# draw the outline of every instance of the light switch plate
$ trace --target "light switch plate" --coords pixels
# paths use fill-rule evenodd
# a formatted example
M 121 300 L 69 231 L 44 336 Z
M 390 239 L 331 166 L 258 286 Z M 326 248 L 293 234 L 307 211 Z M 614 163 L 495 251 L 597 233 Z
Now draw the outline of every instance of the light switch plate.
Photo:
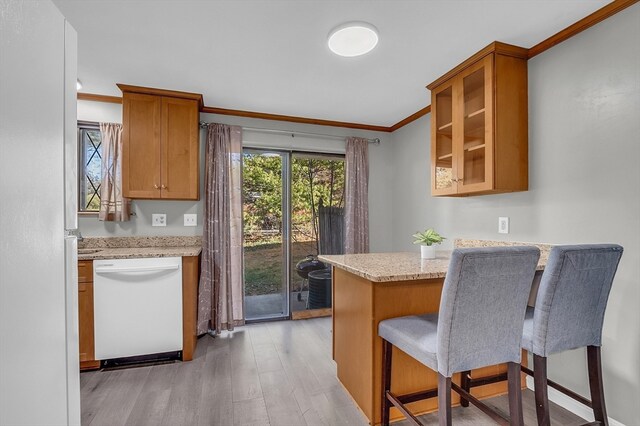
M 498 232 L 499 233 L 504 234 L 508 234 L 509 232 L 509 217 L 499 217 Z
M 184 214 L 184 226 L 197 226 L 197 214 Z
M 166 214 L 152 214 L 152 226 L 158 226 L 165 227 L 166 225 Z

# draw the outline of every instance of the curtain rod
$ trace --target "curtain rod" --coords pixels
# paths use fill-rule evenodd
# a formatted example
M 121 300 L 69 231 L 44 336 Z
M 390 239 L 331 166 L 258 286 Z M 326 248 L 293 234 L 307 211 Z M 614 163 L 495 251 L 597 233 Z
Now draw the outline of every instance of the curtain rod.
M 303 132 L 297 131 L 282 130 L 262 128 L 248 127 L 241 126 L 243 130 L 256 132 L 289 135 L 292 137 L 299 136 L 308 136 L 319 137 L 329 139 L 343 140 L 346 138 L 344 136 L 340 136 L 318 133 Z M 380 144 L 380 138 L 365 138 L 370 143 L 378 145 Z M 206 128 L 209 123 L 205 122 L 200 122 L 200 128 Z

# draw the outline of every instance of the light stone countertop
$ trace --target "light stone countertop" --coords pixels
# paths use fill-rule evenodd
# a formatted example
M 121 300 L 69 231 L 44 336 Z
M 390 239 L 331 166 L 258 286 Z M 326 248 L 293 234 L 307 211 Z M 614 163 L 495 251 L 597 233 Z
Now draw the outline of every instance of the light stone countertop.
M 436 259 L 422 260 L 419 253 L 410 252 L 354 254 L 344 255 L 319 255 L 318 259 L 373 282 L 383 282 L 426 279 L 445 278 L 450 259 L 451 251 L 436 251 Z
M 385 282 L 445 278 L 450 259 L 451 251 L 436 251 L 436 259 L 421 259 L 419 252 L 376 253 L 341 255 L 323 255 L 317 256 L 320 260 L 373 282 Z M 547 244 L 525 243 L 479 240 L 454 240 L 454 247 L 477 247 L 500 246 L 534 245 L 540 248 L 541 254 L 537 269 L 539 271 L 543 270 L 547 262 L 549 251 L 552 246 Z
M 142 258 L 165 257 L 181 257 L 198 256 L 201 252 L 201 237 L 198 236 L 194 237 L 85 237 L 84 240 L 78 243 L 78 260 L 117 259 Z

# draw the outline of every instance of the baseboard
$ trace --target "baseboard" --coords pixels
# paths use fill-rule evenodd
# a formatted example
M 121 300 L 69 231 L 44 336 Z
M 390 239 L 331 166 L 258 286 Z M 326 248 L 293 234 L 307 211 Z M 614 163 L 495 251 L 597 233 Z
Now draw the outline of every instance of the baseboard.
M 555 389 L 551 387 L 548 387 L 548 396 L 549 400 L 571 412 L 581 417 L 590 422 L 594 421 L 593 411 L 588 407 L 571 398 Z M 534 379 L 530 376 L 526 376 L 526 382 L 527 388 L 533 391 L 534 389 Z M 608 417 L 610 426 L 625 426 L 624 424 L 610 417 Z

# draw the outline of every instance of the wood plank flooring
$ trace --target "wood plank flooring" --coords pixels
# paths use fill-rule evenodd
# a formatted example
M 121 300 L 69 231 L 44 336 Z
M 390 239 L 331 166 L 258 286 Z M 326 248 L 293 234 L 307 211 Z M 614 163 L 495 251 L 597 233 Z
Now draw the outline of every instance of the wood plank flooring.
M 298 321 L 284 321 L 249 325 L 215 338 L 206 335 L 199 340 L 193 361 L 109 371 L 86 372 L 81 374 L 82 424 L 95 426 L 138 425 L 232 425 L 311 426 L 368 425 L 366 420 L 336 378 L 336 366 L 331 359 L 331 318 L 318 318 Z M 453 418 L 456 425 L 490 425 L 494 423 L 473 406 L 465 409 L 453 408 Z M 552 425 L 578 425 L 585 421 L 552 403 Z M 526 425 L 536 425 L 533 393 L 526 391 L 524 397 L 525 419 Z M 498 397 L 487 401 L 504 412 L 509 411 L 506 397 Z M 420 418 L 427 424 L 437 424 L 437 414 L 429 414 Z

